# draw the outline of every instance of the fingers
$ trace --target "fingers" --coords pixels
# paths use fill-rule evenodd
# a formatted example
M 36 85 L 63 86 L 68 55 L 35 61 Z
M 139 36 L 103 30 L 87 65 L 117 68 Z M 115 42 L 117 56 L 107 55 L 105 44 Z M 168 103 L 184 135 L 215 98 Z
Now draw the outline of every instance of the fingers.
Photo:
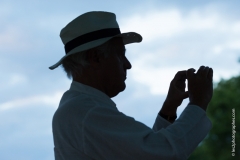
M 186 76 L 186 70 L 181 70 L 183 71 L 178 71 L 175 75 L 172 81 L 175 83 L 175 82 L 180 81 L 184 81 L 184 83 L 187 77 Z
M 200 67 L 197 72 L 197 74 L 202 76 L 205 77 L 206 77 L 210 80 L 212 80 L 213 76 L 213 69 L 208 67 L 207 65 L 207 67 L 203 66 L 200 66 Z
M 185 80 L 190 78 L 195 75 L 195 73 L 194 75 L 195 69 L 193 68 L 188 69 L 186 72 L 186 70 L 178 71 L 174 78 L 174 82 L 176 80 L 180 80 L 185 81 Z M 213 69 L 208 67 L 208 66 L 206 67 L 204 66 L 200 66 L 196 74 L 199 75 L 204 76 L 202 77 L 206 77 L 210 80 L 212 80 L 213 76 Z
M 211 80 L 213 79 L 213 69 L 211 68 L 210 67 L 207 77 L 210 81 Z
M 187 79 L 189 79 L 193 76 L 194 76 L 195 69 L 191 68 L 187 70 L 186 75 Z
M 204 68 L 202 74 L 202 76 L 207 77 L 209 71 L 209 67 L 208 66 Z
M 203 71 L 204 73 L 205 66 L 200 66 L 196 74 L 198 75 L 202 75 Z
M 187 70 L 178 71 L 175 76 L 174 78 L 179 80 L 180 79 L 184 80 L 187 79 L 187 71 L 189 70 L 193 70 L 191 71 L 195 72 L 195 69 L 193 68 L 191 68 Z

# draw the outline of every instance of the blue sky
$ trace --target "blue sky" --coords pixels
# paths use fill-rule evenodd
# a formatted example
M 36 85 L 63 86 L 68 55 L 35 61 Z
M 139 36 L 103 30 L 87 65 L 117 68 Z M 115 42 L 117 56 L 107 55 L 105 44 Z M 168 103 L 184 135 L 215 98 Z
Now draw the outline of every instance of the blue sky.
M 240 1 L 226 1 L 192 1 L 188 0 L 174 1 L 151 0 L 147 1 L 110 1 L 104 0 L 100 1 L 92 0 L 85 1 L 79 0 L 57 1 L 23 0 L 19 1 L 7 0 L 0 0 L 0 71 L 1 75 L 0 106 L 0 160 L 7 160 L 17 159 L 22 160 L 50 160 L 54 158 L 51 124 L 52 117 L 57 107 L 62 94 L 70 87 L 71 81 L 66 76 L 61 67 L 50 71 L 48 67 L 54 64 L 65 54 L 62 42 L 59 36 L 60 31 L 66 24 L 79 15 L 92 10 L 115 12 L 122 33 L 133 31 L 140 33 L 143 37 L 143 43 L 127 45 L 127 56 L 132 65 L 132 69 L 127 72 L 126 90 L 113 99 L 120 111 L 151 127 L 168 91 L 169 84 L 177 71 L 192 68 L 198 69 L 201 64 L 214 68 L 214 81 L 218 82 L 222 77 L 226 79 L 239 74 L 240 66 L 237 60 L 240 56 Z M 185 100 L 178 110 L 178 116 L 189 101 Z

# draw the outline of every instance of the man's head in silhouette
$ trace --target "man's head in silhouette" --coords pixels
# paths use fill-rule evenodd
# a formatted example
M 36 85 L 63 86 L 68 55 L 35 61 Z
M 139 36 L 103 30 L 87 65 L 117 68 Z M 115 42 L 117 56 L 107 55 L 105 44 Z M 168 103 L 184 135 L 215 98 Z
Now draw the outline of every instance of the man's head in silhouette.
M 104 56 L 100 55 L 97 54 L 96 50 L 93 49 L 89 51 L 87 57 L 87 61 L 89 62 L 89 66 L 83 69 L 82 71 L 82 75 L 80 76 L 73 77 L 73 80 L 90 86 L 95 88 L 103 92 L 111 98 L 115 96 L 120 92 L 121 92 L 126 88 L 125 81 L 127 74 L 127 69 L 131 69 L 131 64 L 128 60 L 125 55 L 126 50 L 122 40 L 122 38 L 117 37 L 119 38 L 114 38 L 107 42 L 108 43 L 107 48 L 105 52 L 109 52 L 109 56 L 105 58 Z
M 68 78 L 73 78 L 74 81 L 93 87 L 103 92 L 111 98 L 115 96 L 126 88 L 125 81 L 127 73 L 127 69 L 131 69 L 131 64 L 125 56 L 125 45 L 133 43 L 138 43 L 142 41 L 142 37 L 139 33 L 131 32 L 121 33 L 119 26 L 116 20 L 116 16 L 114 13 L 102 11 L 90 11 L 79 16 L 66 25 L 60 32 L 60 36 L 64 45 L 66 55 L 65 55 L 55 64 L 48 68 L 52 70 L 56 68 L 61 64 L 67 74 Z

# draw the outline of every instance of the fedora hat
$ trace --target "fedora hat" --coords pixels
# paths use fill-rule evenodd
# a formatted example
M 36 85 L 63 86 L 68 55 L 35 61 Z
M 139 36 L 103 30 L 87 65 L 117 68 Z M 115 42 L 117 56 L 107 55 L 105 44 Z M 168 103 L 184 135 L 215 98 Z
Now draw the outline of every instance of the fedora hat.
M 60 35 L 62 41 L 64 45 L 66 55 L 61 58 L 57 63 L 48 68 L 52 70 L 58 67 L 64 59 L 70 55 L 84 51 L 101 45 L 106 42 L 115 37 L 122 37 L 124 45 L 128 44 L 142 41 L 142 37 L 140 34 L 133 32 L 121 33 L 119 26 L 116 20 L 116 16 L 114 13 L 101 11 L 91 11 L 93 12 L 88 12 L 81 15 L 76 18 L 69 23 L 61 30 Z

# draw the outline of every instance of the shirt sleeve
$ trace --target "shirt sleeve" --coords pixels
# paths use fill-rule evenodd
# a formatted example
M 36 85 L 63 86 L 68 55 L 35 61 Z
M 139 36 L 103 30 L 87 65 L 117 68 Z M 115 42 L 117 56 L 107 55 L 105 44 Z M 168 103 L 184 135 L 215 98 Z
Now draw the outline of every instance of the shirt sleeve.
M 169 126 L 166 122 L 163 126 L 162 123 L 161 117 L 157 117 L 154 127 L 157 129 L 155 131 L 142 123 L 134 120 L 132 117 L 127 116 L 115 109 L 102 107 L 95 107 L 90 110 L 89 111 L 83 121 L 83 137 L 82 137 L 85 153 L 94 159 L 109 160 L 144 160 L 148 159 L 155 160 L 163 159 L 174 160 L 186 160 L 192 152 L 207 134 L 211 128 L 211 121 L 206 117 L 206 113 L 197 106 L 190 105 L 185 108 L 179 119 Z
M 165 119 L 158 115 L 157 116 L 155 122 L 152 129 L 154 130 L 152 131 L 156 131 L 155 132 L 163 128 L 165 128 L 169 126 L 170 124 L 171 126 L 171 123 Z

